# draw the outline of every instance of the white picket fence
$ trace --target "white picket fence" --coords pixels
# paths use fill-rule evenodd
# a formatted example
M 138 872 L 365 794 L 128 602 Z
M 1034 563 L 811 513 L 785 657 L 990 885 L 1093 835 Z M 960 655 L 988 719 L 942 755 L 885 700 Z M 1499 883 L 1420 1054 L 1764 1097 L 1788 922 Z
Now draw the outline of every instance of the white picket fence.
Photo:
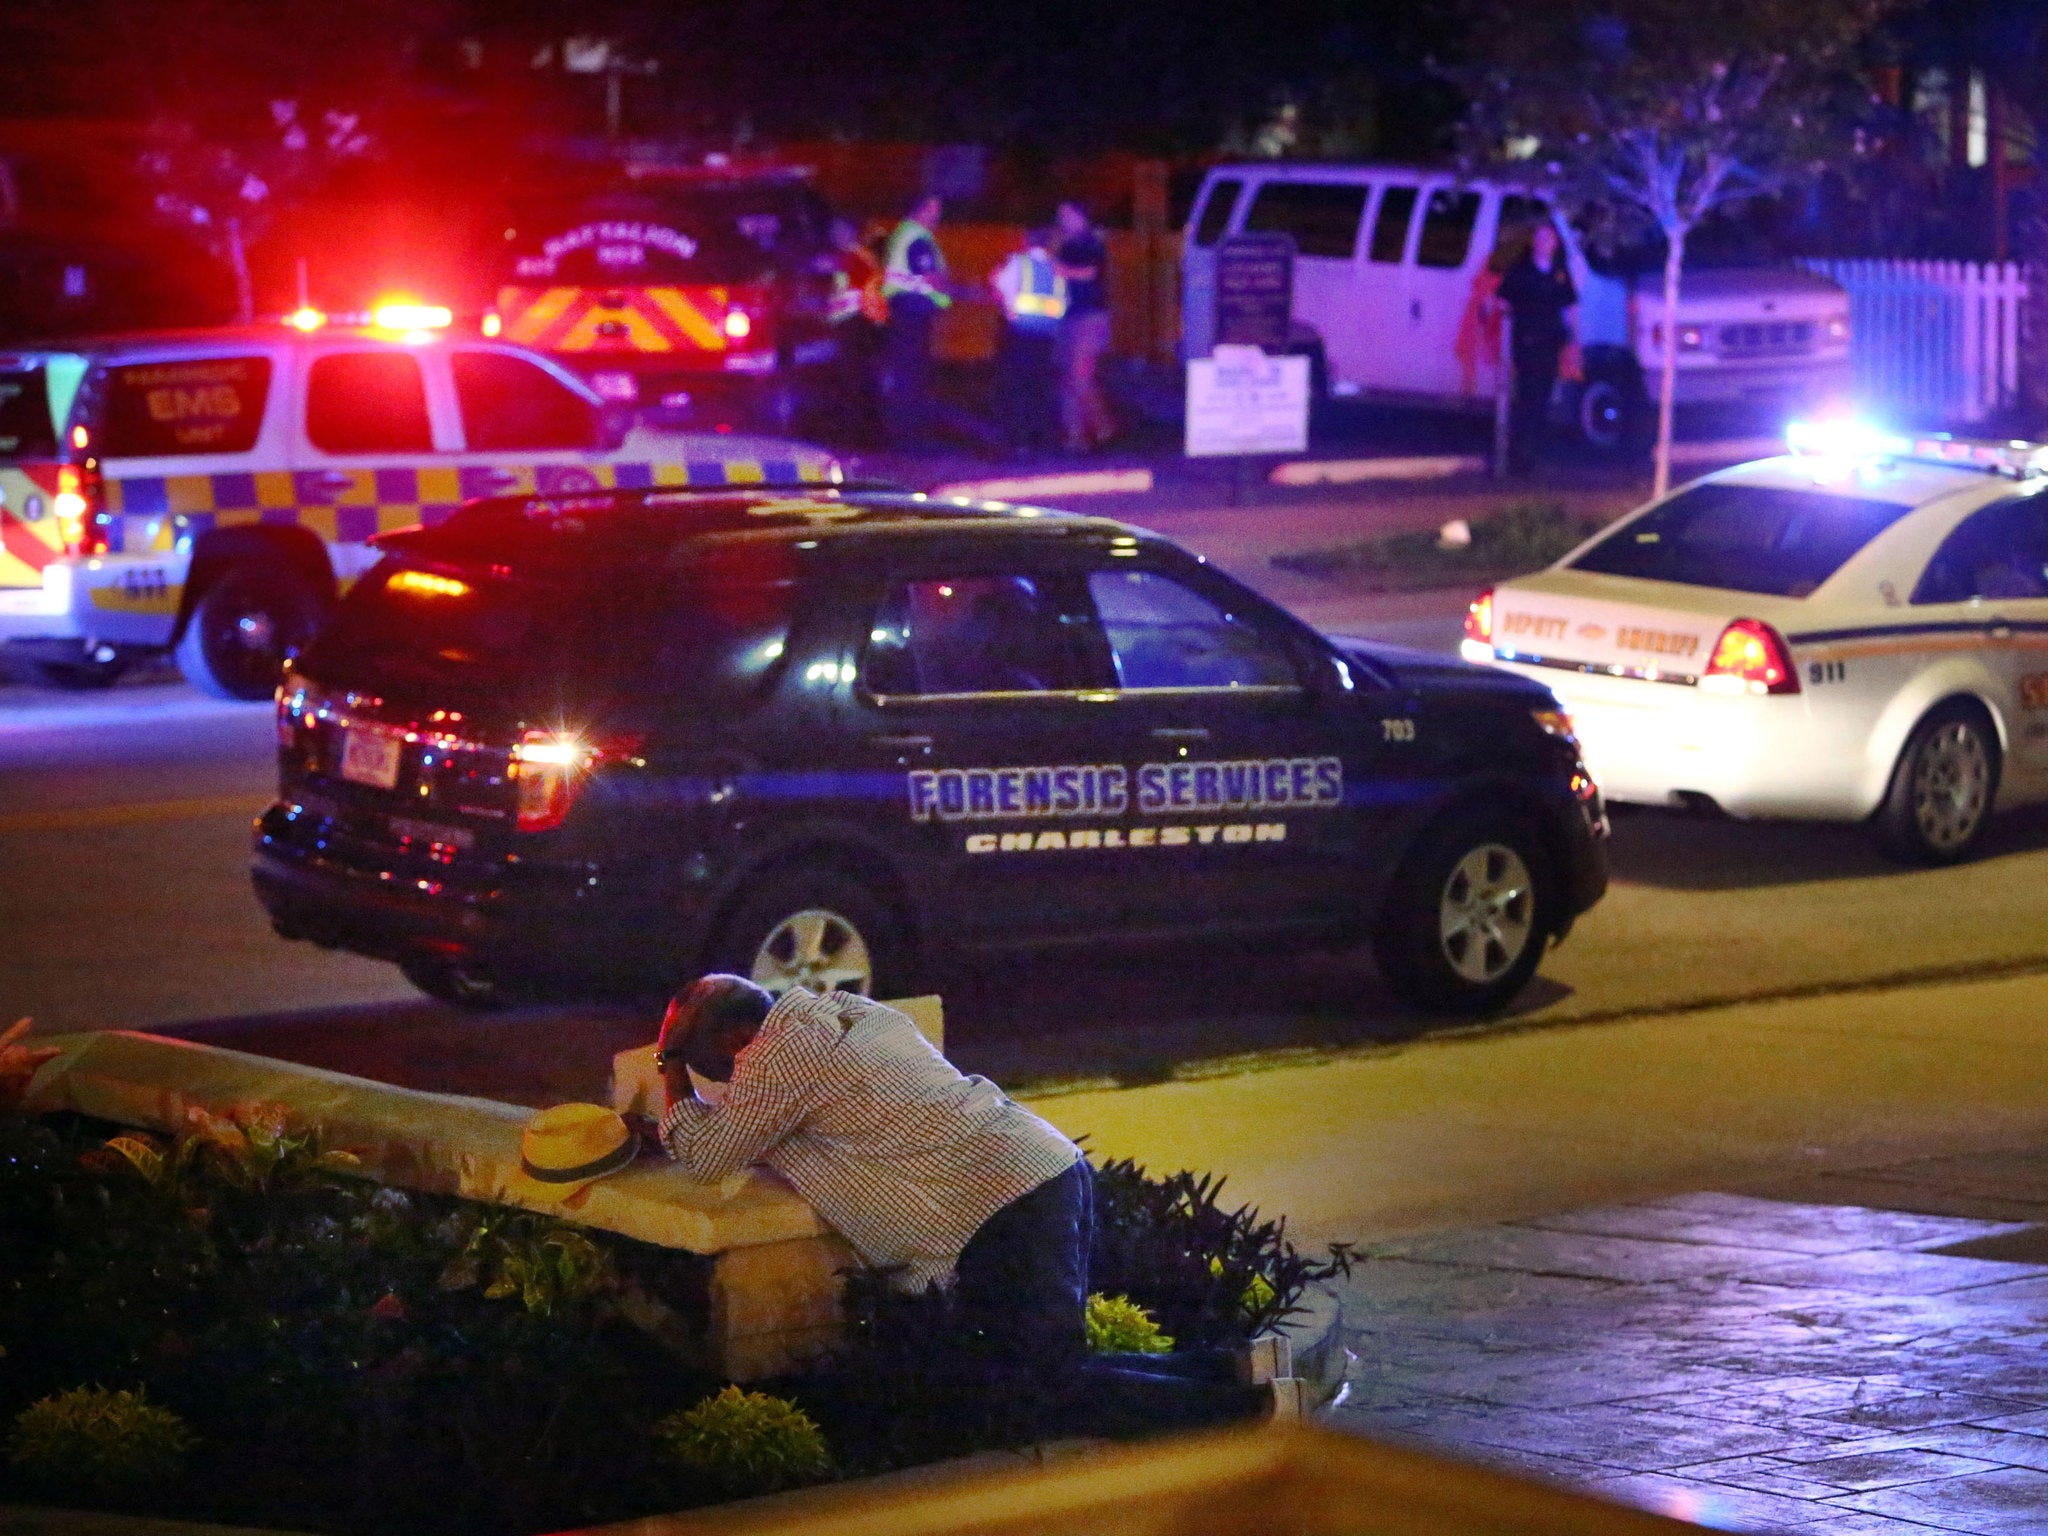
M 1851 299 L 1852 364 L 1857 401 L 1914 425 L 1977 423 L 2018 400 L 2019 354 L 2028 281 L 2025 265 L 1947 261 L 1871 260 L 1810 260 L 1806 266 L 1846 287 Z

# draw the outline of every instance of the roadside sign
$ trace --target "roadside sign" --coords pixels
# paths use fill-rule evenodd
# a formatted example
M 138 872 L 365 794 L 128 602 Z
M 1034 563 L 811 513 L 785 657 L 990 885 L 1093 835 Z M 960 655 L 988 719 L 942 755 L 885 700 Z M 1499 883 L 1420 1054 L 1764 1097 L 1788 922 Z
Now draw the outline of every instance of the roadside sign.
M 1277 352 L 1284 350 L 1290 340 L 1295 246 L 1292 236 L 1272 232 L 1228 237 L 1216 248 L 1215 333 L 1217 344 L 1254 346 Z
M 1192 458 L 1306 452 L 1308 438 L 1309 360 L 1306 356 L 1270 356 L 1255 346 L 1219 345 L 1211 358 L 1190 360 L 1187 366 L 1186 455 Z

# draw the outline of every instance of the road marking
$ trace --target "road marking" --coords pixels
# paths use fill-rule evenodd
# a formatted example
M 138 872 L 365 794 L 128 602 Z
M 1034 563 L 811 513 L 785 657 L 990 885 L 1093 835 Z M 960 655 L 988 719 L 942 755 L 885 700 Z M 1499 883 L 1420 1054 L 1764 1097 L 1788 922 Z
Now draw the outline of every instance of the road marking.
M 937 498 L 963 497 L 970 499 L 1011 501 L 1102 494 L 1146 494 L 1154 489 L 1153 472 L 1148 468 L 1057 473 L 962 482 L 937 487 L 928 494 Z
M 263 807 L 263 795 L 240 795 L 43 810 L 0 815 L 0 833 L 69 831 L 161 821 L 198 819 L 229 814 L 240 814 L 254 817 Z
M 1441 478 L 1484 471 L 1487 462 L 1483 457 L 1470 455 L 1440 455 L 1432 456 L 1388 456 L 1326 461 L 1294 461 L 1277 465 L 1268 477 L 1273 485 L 1304 486 L 1327 484 L 1349 484 L 1377 480 L 1409 480 Z

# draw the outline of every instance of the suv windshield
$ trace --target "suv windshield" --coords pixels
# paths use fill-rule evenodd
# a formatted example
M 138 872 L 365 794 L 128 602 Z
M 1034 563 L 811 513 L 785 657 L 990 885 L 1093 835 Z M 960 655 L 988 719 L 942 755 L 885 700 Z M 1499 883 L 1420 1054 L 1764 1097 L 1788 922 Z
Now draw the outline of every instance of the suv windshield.
M 1906 504 L 1812 491 L 1729 484 L 1703 484 L 1688 489 L 1620 526 L 1571 563 L 1576 570 L 1795 598 L 1807 596 L 1882 531 L 1910 511 Z
M 800 268 L 827 245 L 823 203 L 807 188 L 776 183 L 744 184 L 673 189 L 544 204 L 524 209 L 512 222 L 506 281 L 596 286 L 701 285 L 753 282 Z

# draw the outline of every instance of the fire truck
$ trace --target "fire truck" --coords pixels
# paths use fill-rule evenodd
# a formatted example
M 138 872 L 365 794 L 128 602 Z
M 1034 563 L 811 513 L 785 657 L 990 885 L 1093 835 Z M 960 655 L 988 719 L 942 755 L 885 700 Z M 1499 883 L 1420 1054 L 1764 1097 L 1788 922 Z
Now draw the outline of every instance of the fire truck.
M 559 186 L 512 210 L 505 225 L 495 310 L 483 317 L 485 333 L 533 349 L 582 375 L 601 396 L 683 424 L 790 429 L 834 358 L 835 346 L 826 316 L 829 210 L 802 168 L 742 164 L 714 157 L 713 163 L 686 167 L 629 167 L 582 186 Z

